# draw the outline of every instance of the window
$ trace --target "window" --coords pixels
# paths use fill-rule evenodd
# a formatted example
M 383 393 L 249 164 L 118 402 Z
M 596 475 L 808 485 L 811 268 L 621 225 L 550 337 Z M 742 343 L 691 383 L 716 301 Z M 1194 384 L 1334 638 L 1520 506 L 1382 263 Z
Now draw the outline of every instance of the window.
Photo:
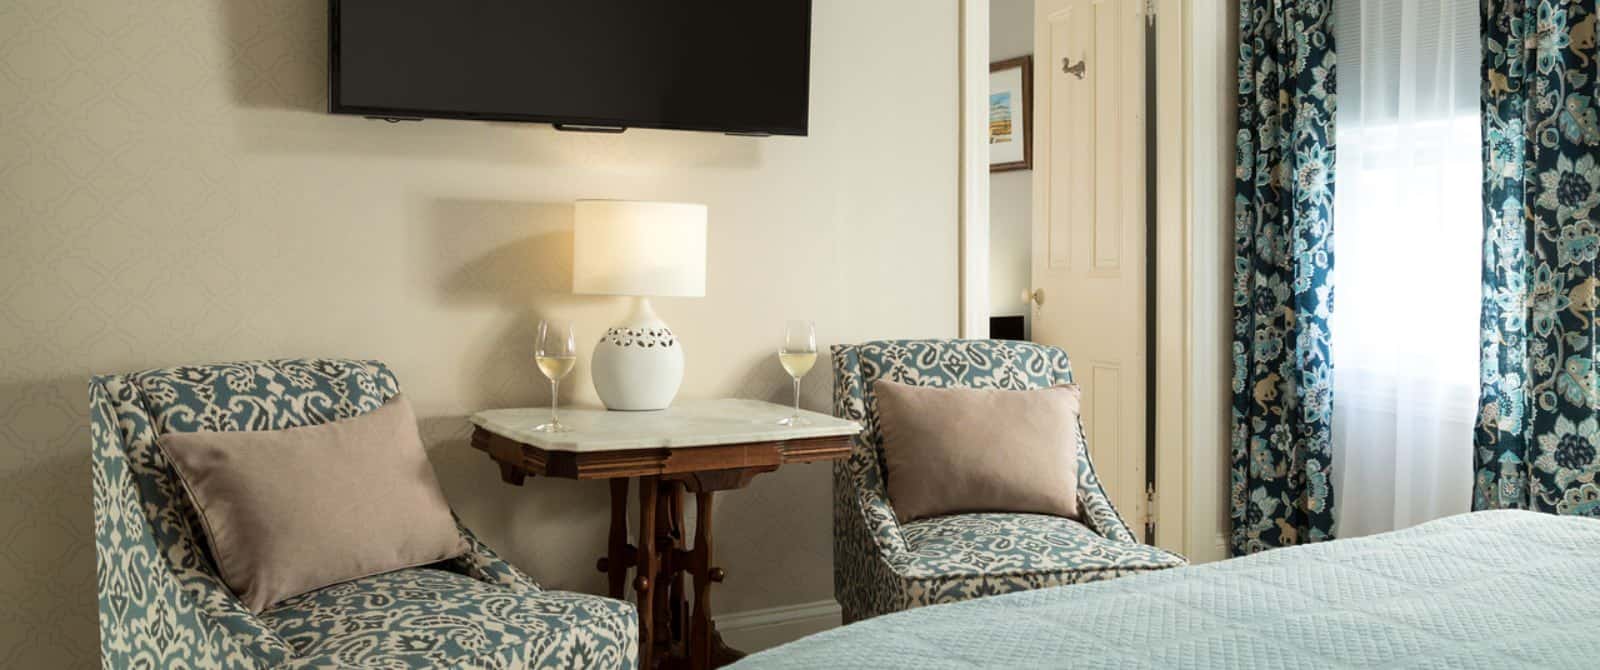
M 1478 390 L 1478 353 L 1482 239 L 1478 0 L 1335 0 L 1337 82 L 1334 307 L 1330 323 L 1334 369 L 1334 480 L 1340 538 L 1385 531 L 1470 509 L 1472 482 L 1472 436 Z

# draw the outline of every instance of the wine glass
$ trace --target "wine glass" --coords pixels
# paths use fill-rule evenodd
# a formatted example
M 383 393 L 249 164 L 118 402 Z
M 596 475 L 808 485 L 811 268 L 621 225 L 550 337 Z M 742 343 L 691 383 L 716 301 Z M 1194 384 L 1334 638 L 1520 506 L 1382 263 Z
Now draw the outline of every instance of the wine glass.
M 540 320 L 535 356 L 537 367 L 551 383 L 551 416 L 549 422 L 536 426 L 534 430 L 544 432 L 566 432 L 572 429 L 568 426 L 559 421 L 557 412 L 559 400 L 559 383 L 574 367 L 576 360 L 575 340 L 571 323 L 563 321 Z
M 817 354 L 814 324 L 810 321 L 802 320 L 787 320 L 783 344 L 778 354 L 780 364 L 793 379 L 794 411 L 791 416 L 778 421 L 779 424 L 791 426 L 805 425 L 806 421 L 800 417 L 799 401 L 801 380 L 814 365 Z

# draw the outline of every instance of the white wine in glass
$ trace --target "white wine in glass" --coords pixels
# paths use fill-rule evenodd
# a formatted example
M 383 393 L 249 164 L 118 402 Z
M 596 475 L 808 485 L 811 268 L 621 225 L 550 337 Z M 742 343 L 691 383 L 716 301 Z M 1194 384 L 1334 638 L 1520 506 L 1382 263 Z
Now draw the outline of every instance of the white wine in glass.
M 784 341 L 778 355 L 780 364 L 793 380 L 794 410 L 792 416 L 779 420 L 780 424 L 793 426 L 806 424 L 800 415 L 799 401 L 801 380 L 814 365 L 817 355 L 816 341 L 814 325 L 811 321 L 795 320 L 786 322 Z
M 549 422 L 536 426 L 534 430 L 545 432 L 565 432 L 572 429 L 558 421 L 559 381 L 570 373 L 576 362 L 575 338 L 570 322 L 543 320 L 539 324 L 538 340 L 536 345 L 535 360 L 538 368 L 551 383 L 551 417 Z
M 543 375 L 549 380 L 560 380 L 570 373 L 576 362 L 576 356 L 536 356 L 536 363 Z

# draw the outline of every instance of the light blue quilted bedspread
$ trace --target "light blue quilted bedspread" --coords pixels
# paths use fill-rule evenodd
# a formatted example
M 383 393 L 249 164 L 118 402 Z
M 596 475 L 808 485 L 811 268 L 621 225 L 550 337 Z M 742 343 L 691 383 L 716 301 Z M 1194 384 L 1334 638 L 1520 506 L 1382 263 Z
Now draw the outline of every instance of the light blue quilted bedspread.
M 1551 516 L 1519 511 L 1495 511 L 1456 516 L 1389 534 L 1270 551 L 1249 557 L 1090 584 L 1023 592 L 887 615 L 823 633 L 751 656 L 732 667 L 742 670 L 810 668 L 1347 668 L 1600 668 L 1600 519 Z

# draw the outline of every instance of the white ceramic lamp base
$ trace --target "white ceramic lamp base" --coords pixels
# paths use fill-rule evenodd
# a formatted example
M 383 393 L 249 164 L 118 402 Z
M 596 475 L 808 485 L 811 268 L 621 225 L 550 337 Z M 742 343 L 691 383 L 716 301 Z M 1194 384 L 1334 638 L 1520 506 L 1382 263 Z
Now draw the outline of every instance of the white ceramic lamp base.
M 595 348 L 590 365 L 595 391 L 608 410 L 645 411 L 665 409 L 670 406 L 681 384 L 684 364 L 682 349 L 672 331 L 653 311 L 648 298 L 638 298 L 634 310 L 624 322 L 607 331 Z

